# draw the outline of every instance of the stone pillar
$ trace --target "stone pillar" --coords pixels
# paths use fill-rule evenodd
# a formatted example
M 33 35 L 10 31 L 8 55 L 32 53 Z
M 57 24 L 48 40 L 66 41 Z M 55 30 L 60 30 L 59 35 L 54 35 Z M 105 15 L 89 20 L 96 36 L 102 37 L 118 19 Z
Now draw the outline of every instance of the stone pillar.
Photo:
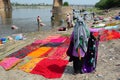
M 0 10 L 0 16 L 2 24 L 11 24 L 12 22 L 12 18 L 11 20 L 12 16 L 12 11 L 10 11 Z M 8 21 L 8 19 L 9 19 L 9 20 Z
M 11 10 L 12 9 L 11 5 L 10 0 L 0 0 L 0 9 L 7 10 Z
M 72 18 L 72 7 L 68 6 L 63 6 L 61 7 L 54 7 L 54 13 L 53 13 L 55 20 L 55 25 L 58 26 L 62 25 L 61 21 L 62 22 L 63 20 L 66 25 L 66 19 L 68 12 L 71 16 Z
M 57 7 L 62 6 L 63 2 L 62 0 L 54 0 L 53 3 L 53 7 Z
M 63 6 L 63 0 L 54 0 L 53 3 L 53 8 L 52 12 L 53 10 L 52 17 L 53 15 L 55 20 L 54 21 L 54 25 L 56 26 L 60 26 L 61 24 L 62 21 L 63 23 L 63 19 L 65 23 L 67 13 L 71 14 L 72 16 L 72 7 L 68 6 Z

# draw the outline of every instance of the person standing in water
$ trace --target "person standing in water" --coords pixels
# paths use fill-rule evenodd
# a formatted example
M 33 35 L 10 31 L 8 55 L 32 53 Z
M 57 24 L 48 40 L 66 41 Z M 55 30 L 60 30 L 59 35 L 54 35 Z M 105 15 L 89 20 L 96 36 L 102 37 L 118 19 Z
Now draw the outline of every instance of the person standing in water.
M 39 28 L 43 26 L 45 26 L 45 25 L 42 21 L 39 15 L 37 18 L 38 26 L 38 30 L 39 32 Z
M 54 27 L 55 18 L 53 14 L 51 17 L 51 26 Z
M 42 21 L 39 15 L 37 18 L 38 27 L 38 31 L 39 31 L 40 25 Z

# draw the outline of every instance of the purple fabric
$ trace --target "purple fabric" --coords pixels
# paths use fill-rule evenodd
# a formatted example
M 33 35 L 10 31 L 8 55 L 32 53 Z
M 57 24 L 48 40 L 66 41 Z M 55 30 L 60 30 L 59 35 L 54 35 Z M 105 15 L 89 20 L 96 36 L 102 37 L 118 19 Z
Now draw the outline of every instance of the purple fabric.
M 73 46 L 73 53 L 72 51 L 73 55 L 73 56 L 78 57 L 79 52 L 78 54 L 74 47 Z M 79 48 L 80 50 L 80 57 L 84 57 L 85 55 L 85 54 L 81 48 Z
M 69 56 L 73 56 L 78 57 L 78 53 L 75 49 L 74 44 L 73 40 L 74 42 L 73 38 L 74 40 L 74 34 L 72 32 L 71 38 L 69 39 L 71 39 L 69 47 L 67 51 L 67 55 Z M 83 57 L 85 56 L 85 54 L 81 48 L 79 48 L 80 50 L 80 56 Z

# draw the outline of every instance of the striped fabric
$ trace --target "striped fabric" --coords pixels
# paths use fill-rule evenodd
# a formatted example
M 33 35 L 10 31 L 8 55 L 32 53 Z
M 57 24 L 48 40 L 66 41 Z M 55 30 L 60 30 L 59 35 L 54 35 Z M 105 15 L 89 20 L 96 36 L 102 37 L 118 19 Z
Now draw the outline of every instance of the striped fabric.
M 51 48 L 53 47 L 41 47 L 36 50 L 31 52 L 26 56 L 28 56 L 34 58 L 40 57 L 45 54 L 46 54 L 53 49 Z
M 37 63 L 41 61 L 43 58 L 34 58 L 27 63 L 21 66 L 20 66 L 19 70 L 20 69 L 26 72 L 31 72 L 33 68 L 37 65 Z

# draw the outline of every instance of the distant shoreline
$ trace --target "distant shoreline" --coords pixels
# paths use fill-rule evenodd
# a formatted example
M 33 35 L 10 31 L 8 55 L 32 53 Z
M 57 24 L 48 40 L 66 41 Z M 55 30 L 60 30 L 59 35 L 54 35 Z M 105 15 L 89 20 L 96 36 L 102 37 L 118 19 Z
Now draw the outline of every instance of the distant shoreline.
M 14 9 L 27 8 L 37 9 L 50 8 L 52 9 L 53 6 L 51 5 L 14 5 L 16 6 L 12 5 L 13 10 Z M 76 8 L 94 8 L 94 5 L 70 5 L 71 7 Z
M 12 9 L 22 9 L 20 8 L 25 9 L 23 8 L 27 9 L 25 8 L 37 9 L 50 8 L 52 8 L 52 6 L 12 6 Z

